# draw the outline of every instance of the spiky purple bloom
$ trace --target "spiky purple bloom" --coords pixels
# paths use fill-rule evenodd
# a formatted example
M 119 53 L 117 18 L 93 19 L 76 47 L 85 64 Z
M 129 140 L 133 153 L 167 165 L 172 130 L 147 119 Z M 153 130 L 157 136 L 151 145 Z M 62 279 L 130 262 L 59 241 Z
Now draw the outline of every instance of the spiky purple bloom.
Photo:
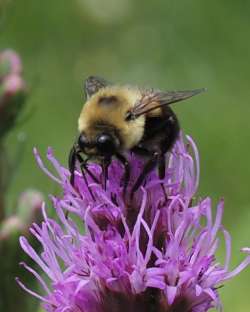
M 41 300 L 46 311 L 53 312 L 115 312 L 119 311 L 170 312 L 202 312 L 214 307 L 221 308 L 218 288 L 229 279 L 236 275 L 250 263 L 250 253 L 248 247 L 241 250 L 247 254 L 245 260 L 233 270 L 229 270 L 231 247 L 230 235 L 222 226 L 223 201 L 219 202 L 213 219 L 211 198 L 196 200 L 195 196 L 199 181 L 199 162 L 197 149 L 191 138 L 187 137 L 185 142 L 181 137 L 176 143 L 169 157 L 165 180 L 160 180 L 154 171 L 149 174 L 146 183 L 137 192 L 131 201 L 129 197 L 129 184 L 128 193 L 124 198 L 122 183 L 123 167 L 114 159 L 109 169 L 109 177 L 105 191 L 101 183 L 95 183 L 87 176 L 88 187 L 85 183 L 81 173 L 77 170 L 75 179 L 76 189 L 69 184 L 69 171 L 60 165 L 49 148 L 48 158 L 57 172 L 56 176 L 46 169 L 37 151 L 35 153 L 39 165 L 50 177 L 62 187 L 64 194 L 60 197 L 50 196 L 60 221 L 49 218 L 43 208 L 44 220 L 41 225 L 34 224 L 31 231 L 41 244 L 43 250 L 40 255 L 36 252 L 24 237 L 19 238 L 22 248 L 42 269 L 50 279 L 49 287 L 40 275 L 27 265 L 23 264 L 39 281 L 44 290 L 45 295 L 40 295 L 28 289 L 18 280 L 19 284 L 30 293 Z M 226 252 L 224 264 L 217 263 L 215 253 L 219 244 L 218 232 L 224 233 Z M 142 161 L 133 155 L 129 155 L 133 182 L 141 170 Z M 101 168 L 96 164 L 91 164 L 90 169 L 101 181 Z M 72 215 L 76 215 L 81 222 L 76 222 Z M 68 218 L 64 217 L 67 211 L 69 213 Z

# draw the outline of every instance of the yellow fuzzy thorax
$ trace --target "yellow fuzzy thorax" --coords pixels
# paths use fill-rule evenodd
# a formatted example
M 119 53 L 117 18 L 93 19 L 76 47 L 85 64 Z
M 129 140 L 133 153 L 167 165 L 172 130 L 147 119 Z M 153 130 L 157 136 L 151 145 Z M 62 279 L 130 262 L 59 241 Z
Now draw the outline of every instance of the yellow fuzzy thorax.
M 78 122 L 78 128 L 81 134 L 83 131 L 87 137 L 92 141 L 98 133 L 96 126 L 98 123 L 111 125 L 113 127 L 118 130 L 122 139 L 124 149 L 130 149 L 136 145 L 141 139 L 144 132 L 145 116 L 141 116 L 135 120 L 127 121 L 125 119 L 126 114 L 135 104 L 140 99 L 141 95 L 139 90 L 135 88 L 115 86 L 108 86 L 100 90 L 95 94 L 84 104 Z M 110 98 L 111 97 L 116 99 L 111 103 L 101 104 L 101 100 L 104 98 Z

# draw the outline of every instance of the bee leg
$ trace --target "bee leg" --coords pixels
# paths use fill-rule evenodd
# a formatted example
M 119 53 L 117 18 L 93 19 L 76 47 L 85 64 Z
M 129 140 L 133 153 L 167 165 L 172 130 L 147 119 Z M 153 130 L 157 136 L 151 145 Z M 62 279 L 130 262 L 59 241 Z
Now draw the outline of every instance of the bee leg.
M 85 183 L 87 187 L 91 197 L 93 198 L 91 199 L 95 201 L 95 198 L 93 193 L 90 187 L 89 187 L 85 172 L 85 171 L 89 172 L 86 170 L 87 166 L 86 161 L 83 159 L 79 153 L 77 153 L 76 156 L 80 164 L 80 167 L 83 178 Z
M 74 189 L 75 176 L 74 171 L 75 171 L 75 167 L 77 158 L 77 154 L 76 150 L 75 145 L 71 148 L 68 159 L 68 166 L 70 173 L 70 183 Z M 66 211 L 65 216 L 66 219 L 68 219 L 69 211 Z
M 68 165 L 70 173 L 70 183 L 74 188 L 74 173 L 76 161 L 77 157 L 76 159 L 76 153 L 75 146 L 73 146 L 70 151 L 69 157 L 68 160 Z
M 81 165 L 88 174 L 93 180 L 95 183 L 99 184 L 100 182 L 97 178 L 89 169 L 87 165 L 87 163 L 89 159 L 89 158 L 85 160 L 82 159 L 82 156 L 81 158 L 82 162 L 80 163 Z
M 135 193 L 143 182 L 147 175 L 157 164 L 159 156 L 159 152 L 154 152 L 153 154 L 146 164 L 145 164 L 141 173 L 137 179 L 131 191 L 130 197 L 133 198 L 134 193 Z
M 165 154 L 161 153 L 159 156 L 158 161 L 158 175 L 161 180 L 163 180 L 165 178 L 166 164 Z M 166 201 L 168 200 L 168 196 L 165 188 L 164 183 L 159 184 L 161 185 L 162 191 L 164 195 Z
M 162 147 L 159 147 L 158 157 L 157 157 L 155 165 L 159 166 L 158 167 L 158 174 L 160 179 L 164 179 L 165 178 L 166 164 L 165 154 L 166 154 L 166 143 L 165 141 L 163 145 L 162 143 Z M 133 150 L 136 154 L 148 157 L 152 157 L 152 152 L 143 147 L 138 147 L 138 146 L 133 149 Z M 165 187 L 163 183 L 161 183 L 161 187 L 165 198 L 166 201 L 168 198 Z M 152 168 L 152 170 L 154 166 L 153 164 Z M 140 186 L 139 184 L 138 188 Z
M 85 164 L 81 164 L 80 166 L 83 178 L 86 185 L 88 189 L 90 195 L 93 201 L 95 201 L 95 198 L 93 193 L 91 189 L 88 184 L 87 177 L 86 179 L 85 171 L 84 171 L 86 167 L 86 166 L 83 165 Z
M 117 159 L 121 162 L 124 167 L 124 171 L 125 170 L 124 174 L 122 178 L 123 184 L 124 182 L 123 194 L 125 197 L 127 188 L 130 178 L 130 167 L 129 163 L 126 158 L 122 155 L 117 153 L 116 155 Z
M 102 159 L 101 166 L 102 164 L 103 178 L 103 186 L 105 191 L 106 191 L 106 187 L 108 176 L 108 168 L 110 164 L 110 157 L 105 157 Z
M 158 173 L 159 177 L 161 180 L 165 178 L 166 163 L 165 156 L 164 154 L 160 154 L 158 158 Z

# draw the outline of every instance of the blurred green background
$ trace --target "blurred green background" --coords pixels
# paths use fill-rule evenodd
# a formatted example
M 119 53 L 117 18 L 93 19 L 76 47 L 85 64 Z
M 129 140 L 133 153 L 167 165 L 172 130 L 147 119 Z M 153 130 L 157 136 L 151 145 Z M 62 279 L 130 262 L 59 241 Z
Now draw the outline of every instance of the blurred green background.
M 15 129 L 8 137 L 7 144 L 10 158 L 15 158 L 15 154 L 18 149 L 18 136 L 23 132 L 27 138 L 24 151 L 18 158 L 19 165 L 9 194 L 8 201 L 10 207 L 14 206 L 17 194 L 29 186 L 42 190 L 45 194 L 58 192 L 52 182 L 38 169 L 33 157 L 32 149 L 35 145 L 45 156 L 47 146 L 52 146 L 60 161 L 66 165 L 68 153 L 77 132 L 77 119 L 83 103 L 83 81 L 89 74 L 97 74 L 115 82 L 157 87 L 163 90 L 208 87 L 208 92 L 187 102 L 174 106 L 185 132 L 192 135 L 199 147 L 201 162 L 201 173 L 200 194 L 212 196 L 215 204 L 222 195 L 225 199 L 224 225 L 232 233 L 233 245 L 232 268 L 243 258 L 238 249 L 250 244 L 250 120 L 250 21 L 249 17 L 250 1 L 242 0 L 212 0 L 208 1 L 192 0 L 175 1 L 165 0 L 150 1 L 114 0 L 52 0 L 37 1 L 33 0 L 0 1 L 0 49 L 11 48 L 20 53 L 24 64 L 25 77 L 32 89 L 24 114 L 32 111 L 32 117 Z M 220 290 L 226 312 L 243 312 L 250 311 L 249 293 L 250 289 L 250 271 L 246 270 Z

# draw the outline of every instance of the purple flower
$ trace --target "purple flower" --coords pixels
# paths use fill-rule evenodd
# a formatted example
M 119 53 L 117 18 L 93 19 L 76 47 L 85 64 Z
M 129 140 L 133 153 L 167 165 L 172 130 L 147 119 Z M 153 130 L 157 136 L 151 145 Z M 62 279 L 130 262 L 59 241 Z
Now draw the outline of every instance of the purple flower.
M 202 312 L 214 307 L 219 309 L 221 306 L 218 288 L 250 264 L 250 248 L 241 249 L 246 255 L 245 260 L 233 270 L 229 270 L 231 251 L 231 242 L 230 235 L 221 224 L 224 204 L 222 199 L 218 204 L 215 217 L 212 217 L 211 198 L 195 199 L 199 181 L 199 162 L 197 148 L 189 136 L 178 140 L 169 156 L 165 179 L 160 181 L 156 172 L 152 170 L 144 184 L 136 193 L 131 201 L 129 191 L 142 166 L 142 160 L 132 154 L 128 156 L 133 173 L 127 194 L 123 195 L 122 179 L 123 167 L 115 160 L 110 164 L 106 191 L 101 184 L 102 178 L 100 165 L 90 164 L 90 170 L 101 182 L 96 184 L 89 175 L 86 184 L 79 170 L 76 171 L 75 189 L 69 183 L 69 171 L 62 166 L 53 155 L 52 150 L 48 150 L 48 158 L 57 172 L 56 177 L 45 167 L 37 151 L 35 153 L 38 163 L 48 176 L 61 186 L 64 194 L 60 197 L 50 196 L 59 220 L 57 221 L 48 217 L 43 206 L 44 222 L 40 225 L 34 224 L 30 231 L 42 245 L 42 251 L 40 255 L 36 252 L 24 237 L 19 238 L 22 248 L 41 268 L 47 275 L 50 281 L 48 286 L 39 274 L 30 267 L 23 263 L 24 267 L 37 278 L 44 290 L 44 294 L 40 295 L 30 290 L 18 280 L 21 287 L 41 300 L 46 311 L 66 312 L 112 312 L 121 311 Z M 224 234 L 226 249 L 224 264 L 218 263 L 215 256 L 219 243 L 218 232 Z

